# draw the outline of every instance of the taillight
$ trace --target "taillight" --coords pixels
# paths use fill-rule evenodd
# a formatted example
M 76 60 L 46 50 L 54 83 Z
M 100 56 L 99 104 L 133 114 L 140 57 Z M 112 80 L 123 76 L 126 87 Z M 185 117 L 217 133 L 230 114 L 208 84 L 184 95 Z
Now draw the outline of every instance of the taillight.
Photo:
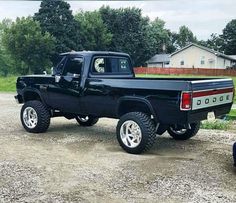
M 191 109 L 192 99 L 192 93 L 190 92 L 182 92 L 181 96 L 181 100 L 180 109 L 183 110 L 189 110 Z

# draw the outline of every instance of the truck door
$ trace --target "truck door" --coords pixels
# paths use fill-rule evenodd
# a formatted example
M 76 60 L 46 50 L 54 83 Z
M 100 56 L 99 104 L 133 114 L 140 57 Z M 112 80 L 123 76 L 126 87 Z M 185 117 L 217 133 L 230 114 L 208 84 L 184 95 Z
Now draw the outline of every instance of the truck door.
M 83 58 L 78 56 L 68 56 L 66 61 L 64 62 L 63 67 L 61 73 L 57 73 L 55 76 L 55 80 L 52 85 L 49 86 L 48 90 L 51 103 L 51 106 L 56 109 L 64 112 L 73 113 L 78 114 L 76 113 L 81 113 L 81 108 L 82 110 L 80 99 L 81 90 L 80 86 L 81 74 L 83 66 Z
M 116 86 L 119 82 L 119 78 L 129 77 L 133 77 L 131 72 L 129 60 L 127 57 L 113 56 L 95 56 L 92 61 L 92 64 L 90 68 L 90 74 L 86 84 L 86 88 L 84 94 L 83 100 L 84 102 L 85 108 L 89 114 L 93 115 L 94 114 L 100 116 L 106 116 L 111 117 L 116 115 L 116 108 L 117 100 L 120 94 L 122 94 L 122 90 L 119 90 Z

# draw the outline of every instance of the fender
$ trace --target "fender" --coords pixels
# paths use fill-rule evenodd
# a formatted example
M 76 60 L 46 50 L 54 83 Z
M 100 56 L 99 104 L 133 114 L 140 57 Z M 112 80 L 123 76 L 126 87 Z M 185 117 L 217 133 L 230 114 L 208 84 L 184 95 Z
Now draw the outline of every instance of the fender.
M 137 101 L 145 104 L 148 108 L 153 116 L 156 123 L 158 123 L 158 119 L 157 115 L 152 106 L 150 102 L 145 98 L 134 96 L 123 96 L 125 97 L 121 97 L 118 101 L 116 112 L 118 116 L 119 114 L 119 110 L 123 102 L 128 101 L 130 101 L 137 102 Z
M 40 91 L 38 89 L 30 87 L 30 88 L 27 87 L 22 90 L 22 94 L 23 102 L 25 102 L 25 97 L 24 99 L 25 95 L 24 97 L 25 93 L 30 92 L 36 93 L 40 98 L 40 99 L 44 105 L 46 104 L 42 96 Z

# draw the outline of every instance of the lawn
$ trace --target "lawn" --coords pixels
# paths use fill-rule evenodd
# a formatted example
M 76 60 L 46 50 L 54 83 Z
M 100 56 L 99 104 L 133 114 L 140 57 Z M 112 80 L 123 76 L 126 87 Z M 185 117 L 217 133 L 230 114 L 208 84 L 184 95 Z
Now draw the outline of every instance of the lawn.
M 236 109 L 231 109 L 230 113 L 227 115 L 228 120 L 236 120 Z
M 9 76 L 11 77 L 0 77 L 0 92 L 15 92 L 16 90 L 16 78 L 18 77 L 14 76 Z

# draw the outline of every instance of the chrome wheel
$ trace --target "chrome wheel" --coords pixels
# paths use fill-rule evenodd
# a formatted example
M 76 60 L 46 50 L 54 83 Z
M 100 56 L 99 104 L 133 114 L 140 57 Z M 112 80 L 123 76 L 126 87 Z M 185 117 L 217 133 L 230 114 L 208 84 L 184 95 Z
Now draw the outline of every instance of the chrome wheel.
M 178 135 L 182 135 L 186 133 L 187 129 L 175 129 L 172 127 L 170 127 L 170 130 L 173 132 Z
M 78 119 L 82 122 L 86 122 L 90 119 L 89 118 L 88 116 L 83 117 L 81 116 L 77 116 Z
M 27 127 L 31 129 L 35 128 L 38 122 L 38 117 L 36 112 L 32 107 L 28 107 L 24 109 L 23 114 L 23 119 L 24 123 Z
M 133 148 L 137 147 L 140 143 L 142 138 L 142 133 L 140 128 L 138 124 L 135 122 L 131 120 L 128 120 L 123 123 L 120 129 L 120 135 L 121 139 L 125 146 L 130 147 L 128 148 Z

